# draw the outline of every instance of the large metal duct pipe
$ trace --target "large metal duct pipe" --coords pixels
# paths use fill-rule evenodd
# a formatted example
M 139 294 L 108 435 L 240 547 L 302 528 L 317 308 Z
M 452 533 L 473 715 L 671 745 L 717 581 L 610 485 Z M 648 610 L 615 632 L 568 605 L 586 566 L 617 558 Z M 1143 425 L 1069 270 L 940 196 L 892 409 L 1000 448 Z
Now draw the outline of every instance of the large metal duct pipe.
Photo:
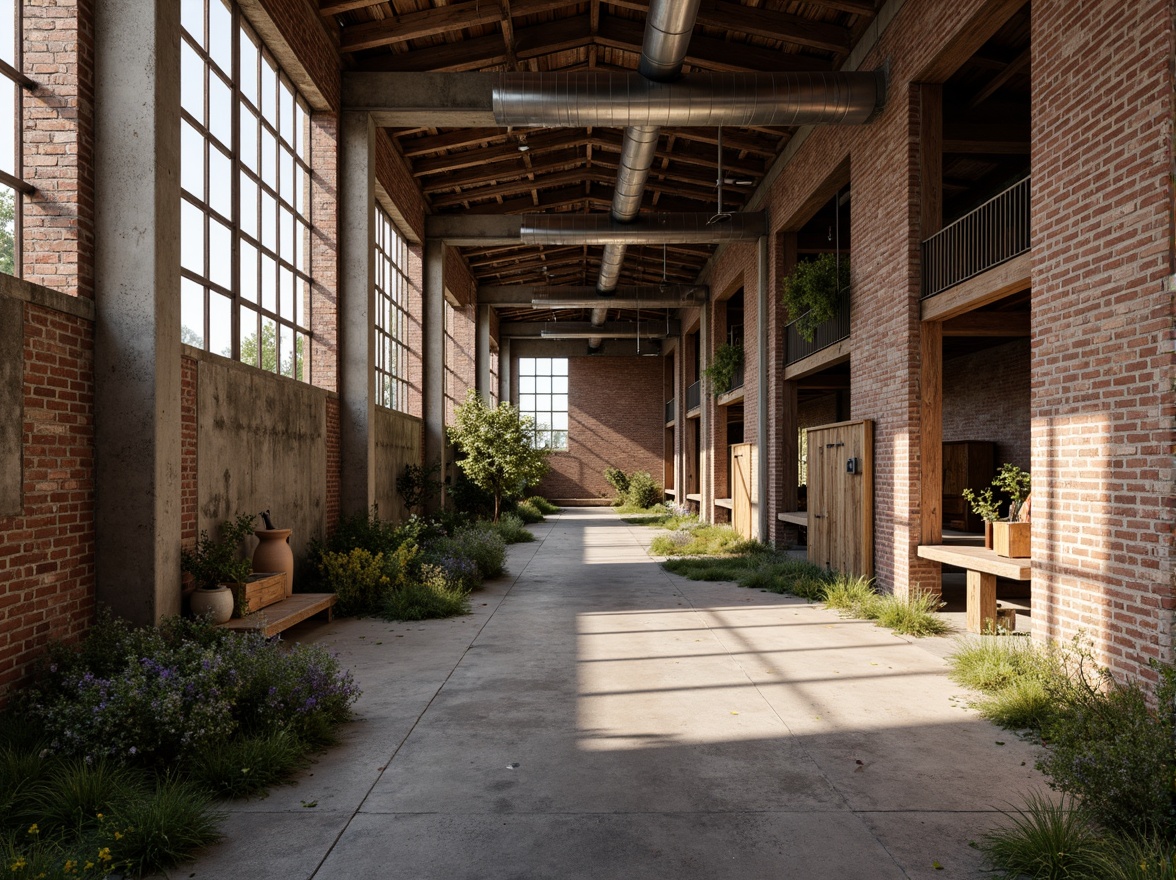
M 651 0 L 637 73 L 646 81 L 666 82 L 679 77 L 696 19 L 700 0 Z M 655 157 L 659 131 L 657 127 L 636 125 L 625 129 L 611 216 L 618 222 L 630 222 L 638 215 L 649 171 Z M 600 293 L 611 293 L 617 286 L 625 252 L 624 244 L 605 245 L 597 286 Z M 596 308 L 591 314 L 592 325 L 602 325 L 607 316 L 606 308 Z M 598 337 L 589 340 L 589 349 L 599 348 L 602 342 Z

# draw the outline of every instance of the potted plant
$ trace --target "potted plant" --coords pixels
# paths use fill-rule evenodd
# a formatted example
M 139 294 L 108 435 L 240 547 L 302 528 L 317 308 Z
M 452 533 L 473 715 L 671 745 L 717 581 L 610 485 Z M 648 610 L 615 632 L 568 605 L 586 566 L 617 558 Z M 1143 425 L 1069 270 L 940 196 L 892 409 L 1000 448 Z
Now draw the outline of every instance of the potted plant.
M 818 326 L 836 316 L 841 305 L 843 292 L 849 289 L 850 281 L 849 259 L 847 255 L 824 253 L 814 260 L 798 263 L 792 273 L 781 281 L 781 300 L 790 321 L 794 322 L 798 333 L 808 342 L 812 342 Z
M 195 586 L 190 603 L 192 612 L 197 615 L 210 614 L 214 623 L 223 623 L 231 618 L 238 599 L 233 587 L 246 581 L 252 569 L 251 560 L 240 556 L 241 542 L 253 533 L 254 514 L 239 514 L 235 519 L 226 521 L 220 525 L 218 539 L 211 538 L 206 531 L 202 531 L 194 549 L 181 551 L 181 570 L 192 576 Z
M 964 489 L 961 494 L 964 499 L 970 503 L 973 513 L 980 517 L 984 523 L 984 545 L 986 549 L 993 549 L 993 523 L 1000 519 L 999 504 L 994 497 L 992 488 L 986 488 L 978 495 L 970 489 Z
M 724 343 L 717 348 L 711 361 L 702 374 L 711 382 L 712 392 L 716 397 L 731 389 L 731 383 L 736 373 L 742 367 L 744 354 L 742 346 L 729 343 Z
M 1031 552 L 1031 539 L 1029 518 L 1031 486 L 1031 478 L 1029 473 L 1010 463 L 1003 463 L 992 485 L 1010 497 L 1008 520 L 993 523 L 994 550 L 998 555 L 1017 558 L 1029 557 Z

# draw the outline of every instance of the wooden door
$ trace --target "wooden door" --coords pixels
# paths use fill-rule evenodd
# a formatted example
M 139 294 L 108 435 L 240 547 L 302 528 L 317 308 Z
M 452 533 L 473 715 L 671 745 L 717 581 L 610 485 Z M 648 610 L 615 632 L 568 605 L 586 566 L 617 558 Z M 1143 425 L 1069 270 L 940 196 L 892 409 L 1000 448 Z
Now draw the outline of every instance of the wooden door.
M 808 429 L 808 462 L 809 560 L 824 568 L 856 575 L 873 577 L 873 494 L 872 421 L 851 421 Z
M 730 470 L 732 505 L 732 526 L 743 537 L 749 539 L 753 537 L 753 492 L 755 487 L 754 460 L 754 446 L 748 442 L 730 446 L 731 455 Z

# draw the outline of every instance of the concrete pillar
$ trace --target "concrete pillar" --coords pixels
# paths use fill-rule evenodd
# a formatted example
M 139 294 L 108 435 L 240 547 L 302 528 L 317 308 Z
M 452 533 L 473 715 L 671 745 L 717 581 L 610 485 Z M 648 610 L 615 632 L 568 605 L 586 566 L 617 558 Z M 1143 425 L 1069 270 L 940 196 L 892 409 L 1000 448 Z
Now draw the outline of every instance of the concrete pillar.
M 510 402 L 512 389 L 511 377 L 512 373 L 511 350 L 511 338 L 507 336 L 502 336 L 499 341 L 499 401 Z
M 478 305 L 476 316 L 476 387 L 479 394 L 488 406 L 492 404 L 491 371 L 491 305 Z
M 445 284 L 444 276 L 445 246 L 442 241 L 430 239 L 424 243 L 424 273 L 423 368 L 423 410 L 424 432 L 423 456 L 426 467 L 440 462 L 443 477 L 445 473 L 445 361 L 445 332 L 444 328 Z M 435 498 L 431 503 L 435 507 L 444 500 Z
M 757 244 L 757 450 L 756 495 L 758 499 L 757 518 L 758 540 L 765 542 L 770 541 L 770 517 L 774 515 L 769 502 L 769 473 L 773 463 L 775 450 L 771 449 L 769 439 L 769 400 L 771 383 L 775 378 L 775 365 L 769 362 L 768 349 L 769 333 L 768 238 L 762 235 Z
M 374 504 L 376 487 L 375 400 L 374 358 L 375 354 L 374 231 L 374 155 L 375 129 L 369 113 L 354 111 L 342 113 L 340 139 L 341 161 L 339 173 L 340 243 L 339 307 L 338 312 L 340 345 L 339 374 L 341 448 L 341 482 L 340 503 L 342 514 L 365 513 Z
M 709 365 L 711 350 L 710 329 L 711 311 L 714 307 L 713 301 L 707 301 L 700 311 L 699 350 L 699 377 L 703 382 L 700 395 L 699 490 L 701 498 L 700 507 L 700 521 L 713 523 L 715 490 L 714 483 L 714 456 L 713 439 L 711 431 L 711 421 L 715 414 L 714 396 L 710 392 L 709 383 L 703 377 L 703 372 Z
M 180 611 L 181 458 L 180 447 L 180 246 L 178 225 L 180 197 L 180 5 L 169 0 L 106 0 L 95 5 L 95 277 L 96 281 L 95 402 L 96 474 L 96 597 L 118 615 L 143 626 Z

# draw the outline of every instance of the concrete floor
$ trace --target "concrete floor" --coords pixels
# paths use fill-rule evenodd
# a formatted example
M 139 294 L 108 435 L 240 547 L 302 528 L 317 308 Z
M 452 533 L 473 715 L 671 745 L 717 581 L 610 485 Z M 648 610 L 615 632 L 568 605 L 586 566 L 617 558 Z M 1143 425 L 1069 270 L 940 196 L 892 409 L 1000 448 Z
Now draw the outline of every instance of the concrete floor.
M 350 620 L 302 625 L 293 637 L 329 645 L 339 652 L 365 692 L 339 746 L 326 753 L 292 785 L 278 787 L 265 798 L 228 805 L 224 841 L 176 871 L 174 877 L 343 880 L 358 878 L 671 878 L 679 880 L 958 878 L 982 876 L 980 855 L 967 845 L 999 820 L 998 809 L 1045 785 L 1034 767 L 1034 749 L 962 708 L 963 693 L 944 674 L 950 639 L 912 640 L 790 598 L 668 575 L 644 551 L 655 530 L 623 524 L 609 509 L 572 509 L 533 528 L 540 541 L 510 548 L 510 575 L 475 593 L 472 616 L 411 624 Z

